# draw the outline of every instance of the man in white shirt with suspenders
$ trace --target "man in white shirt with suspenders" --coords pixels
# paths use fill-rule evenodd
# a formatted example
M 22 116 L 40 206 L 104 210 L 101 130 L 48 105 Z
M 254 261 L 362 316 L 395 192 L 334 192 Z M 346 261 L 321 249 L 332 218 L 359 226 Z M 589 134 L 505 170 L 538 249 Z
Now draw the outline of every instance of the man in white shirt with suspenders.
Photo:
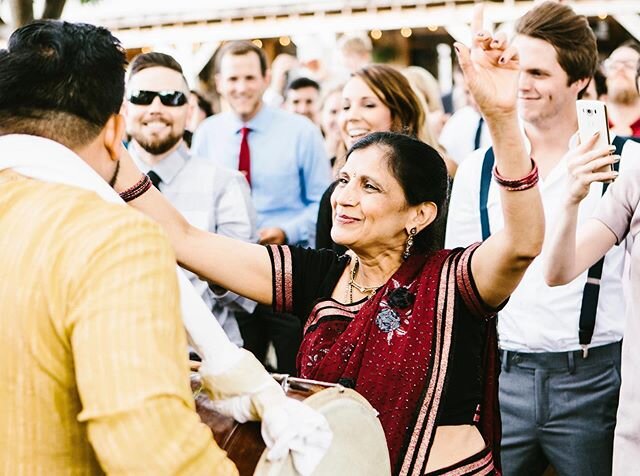
M 612 444 L 620 382 L 620 356 L 624 310 L 622 282 L 625 250 L 616 247 L 606 255 L 602 269 L 591 270 L 565 286 L 549 288 L 544 281 L 541 259 L 536 259 L 498 318 L 502 370 L 500 378 L 500 402 L 503 427 L 502 450 L 503 469 L 506 476 L 540 475 L 550 463 L 562 475 L 611 475 Z M 545 209 L 547 231 L 554 228 L 560 203 L 565 194 L 567 173 L 565 155 L 577 129 L 576 100 L 588 84 L 597 64 L 596 39 L 585 17 L 576 15 L 568 6 L 546 1 L 522 17 L 517 24 L 514 42 L 519 52 L 521 69 L 519 105 L 525 135 L 540 172 L 540 189 Z M 464 246 L 483 239 L 503 227 L 497 186 L 491 187 L 492 154 L 482 148 L 462 163 L 455 178 L 448 217 L 446 248 Z M 593 188 L 581 206 L 580 219 L 588 218 L 604 191 L 599 185 Z M 623 155 L 640 153 L 629 140 L 624 146 Z

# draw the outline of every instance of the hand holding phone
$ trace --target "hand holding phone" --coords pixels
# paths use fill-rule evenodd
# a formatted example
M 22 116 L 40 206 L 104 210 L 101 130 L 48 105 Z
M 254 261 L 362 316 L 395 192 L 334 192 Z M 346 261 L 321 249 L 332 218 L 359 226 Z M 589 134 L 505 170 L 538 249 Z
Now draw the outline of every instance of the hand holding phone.
M 605 148 L 611 145 L 606 105 L 603 101 L 589 100 L 578 100 L 576 103 L 580 143 L 585 143 L 598 132 L 599 136 L 593 148 L 594 150 Z M 612 165 L 607 165 L 593 171 L 596 172 L 609 172 L 613 171 Z

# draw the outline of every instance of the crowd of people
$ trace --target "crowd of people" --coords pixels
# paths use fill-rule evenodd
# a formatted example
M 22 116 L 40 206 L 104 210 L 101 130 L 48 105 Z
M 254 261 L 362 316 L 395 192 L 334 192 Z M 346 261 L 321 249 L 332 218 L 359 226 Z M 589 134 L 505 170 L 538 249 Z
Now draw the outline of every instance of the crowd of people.
M 222 110 L 213 110 L 205 95 L 192 90 L 179 63 L 167 53 L 141 53 L 127 65 L 121 44 L 106 28 L 42 19 L 15 31 L 0 56 L 0 271 L 0 345 L 0 473 L 9 475 L 58 474 L 237 474 L 237 470 L 196 414 L 189 386 L 189 359 L 202 361 L 199 372 L 215 409 L 239 421 L 260 420 L 270 459 L 290 454 L 298 474 L 311 474 L 333 440 L 325 417 L 286 395 L 267 370 L 353 388 L 379 412 L 393 475 L 540 475 L 550 466 L 560 475 L 632 475 L 640 458 L 640 417 L 636 411 L 639 323 L 640 248 L 633 239 L 640 231 L 640 46 L 626 41 L 600 62 L 597 41 L 587 19 L 559 1 L 540 2 L 516 21 L 513 33 L 484 31 L 481 7 L 474 10 L 471 45 L 454 44 L 461 90 L 442 97 L 436 79 L 423 68 L 376 64 L 368 37 L 346 35 L 339 41 L 340 66 L 350 74 L 337 78 L 285 54 L 270 63 L 263 49 L 248 41 L 227 41 L 215 52 L 213 78 Z M 582 97 L 606 102 L 612 146 L 596 146 L 598 137 L 580 137 L 575 102 Z

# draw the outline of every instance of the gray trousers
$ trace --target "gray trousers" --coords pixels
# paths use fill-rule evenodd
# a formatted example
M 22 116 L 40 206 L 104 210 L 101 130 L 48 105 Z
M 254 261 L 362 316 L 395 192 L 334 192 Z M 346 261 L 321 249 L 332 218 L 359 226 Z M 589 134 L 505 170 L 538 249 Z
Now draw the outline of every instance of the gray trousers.
M 560 476 L 605 476 L 611 475 L 613 438 L 620 383 L 620 342 L 603 346 L 590 348 L 588 358 L 582 358 L 582 351 L 550 353 L 524 353 L 501 351 L 502 367 L 499 382 L 499 395 L 503 430 L 501 451 L 504 476 L 539 476 L 550 463 Z

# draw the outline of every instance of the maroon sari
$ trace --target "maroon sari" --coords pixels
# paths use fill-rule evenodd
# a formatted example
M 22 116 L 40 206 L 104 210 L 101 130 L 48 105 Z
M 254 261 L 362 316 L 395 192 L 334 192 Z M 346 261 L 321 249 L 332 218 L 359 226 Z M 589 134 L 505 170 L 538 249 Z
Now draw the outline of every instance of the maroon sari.
M 378 410 L 387 440 L 394 474 L 424 476 L 436 429 L 438 415 L 447 383 L 448 367 L 451 357 L 454 315 L 462 309 L 484 320 L 496 314 L 481 302 L 470 272 L 470 259 L 478 244 L 466 249 L 446 250 L 428 255 L 413 255 L 405 262 L 388 282 L 353 315 L 353 310 L 344 309 L 345 326 L 334 323 L 321 324 L 321 314 L 315 308 L 305 326 L 305 333 L 298 357 L 300 377 L 332 382 L 349 382 Z M 487 445 L 494 449 L 493 461 L 498 465 L 500 425 L 497 401 L 497 352 L 495 324 L 492 320 L 488 325 L 484 366 L 484 397 L 478 417 L 478 425 Z M 292 266 L 287 249 L 281 262 L 283 269 L 273 269 L 284 277 L 274 294 L 274 307 L 285 310 L 292 294 L 287 287 L 287 266 Z M 336 305 L 332 311 L 335 316 L 341 306 Z

